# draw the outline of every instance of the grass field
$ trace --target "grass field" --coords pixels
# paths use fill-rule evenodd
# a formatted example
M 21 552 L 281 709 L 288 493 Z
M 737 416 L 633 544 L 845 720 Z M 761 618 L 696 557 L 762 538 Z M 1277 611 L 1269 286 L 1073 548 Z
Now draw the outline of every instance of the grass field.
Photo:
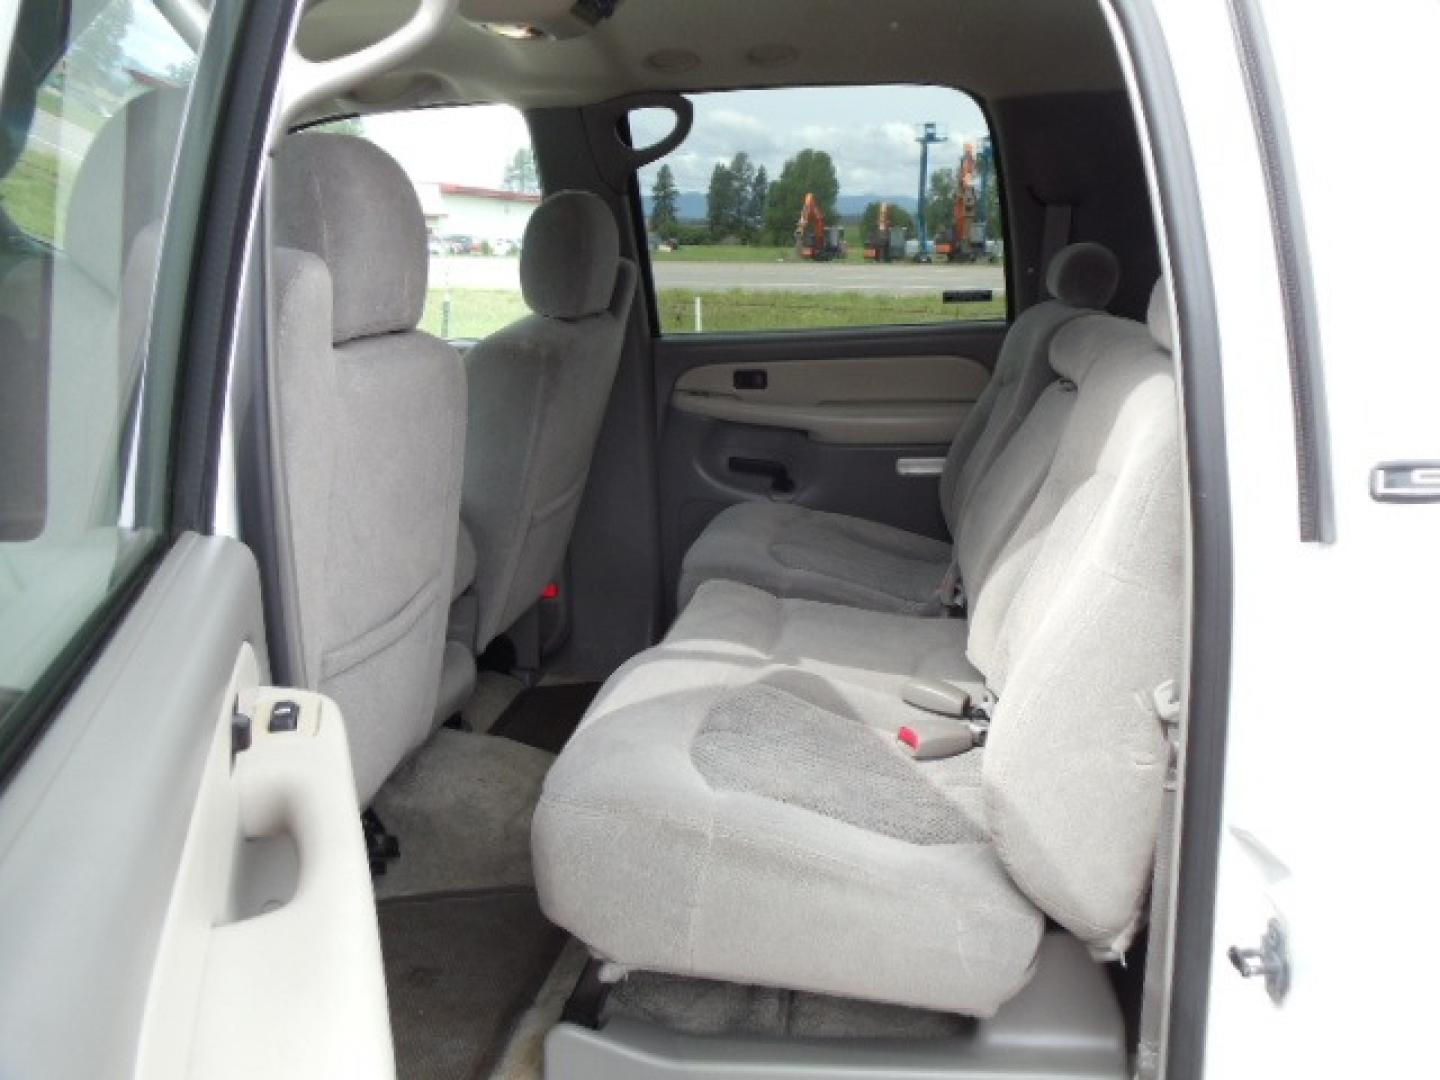
M 734 290 L 700 293 L 705 331 L 754 331 L 999 319 L 1005 318 L 1005 298 L 981 303 L 943 304 L 938 297 L 885 296 L 852 292 L 824 293 Z M 466 289 L 451 289 L 448 326 L 445 319 L 442 290 L 435 290 L 428 298 L 421 327 L 431 333 L 451 338 L 483 337 L 528 313 L 522 298 L 514 291 Z M 694 332 L 695 292 L 687 290 L 661 290 L 659 297 L 661 327 L 664 333 Z
M 25 150 L 10 172 L 0 183 L 0 202 L 14 223 L 30 236 L 52 243 L 56 241 L 55 203 L 59 168 L 56 155 L 52 152 L 32 146 Z

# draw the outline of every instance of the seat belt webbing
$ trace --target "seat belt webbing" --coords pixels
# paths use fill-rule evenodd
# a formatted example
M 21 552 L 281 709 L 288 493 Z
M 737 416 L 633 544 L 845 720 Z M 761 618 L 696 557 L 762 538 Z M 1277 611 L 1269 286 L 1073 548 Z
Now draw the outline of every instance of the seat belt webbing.
M 1073 206 L 1066 204 L 1046 204 L 1042 242 L 1040 273 L 1042 281 L 1054 256 L 1070 242 L 1073 216 Z

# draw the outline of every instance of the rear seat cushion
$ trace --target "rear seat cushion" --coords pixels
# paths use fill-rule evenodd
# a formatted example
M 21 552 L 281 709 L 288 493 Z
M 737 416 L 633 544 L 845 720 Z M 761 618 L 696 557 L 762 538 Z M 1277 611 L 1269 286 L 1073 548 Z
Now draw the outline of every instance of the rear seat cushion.
M 1027 982 L 1044 920 L 1007 879 L 996 858 L 974 800 L 974 783 L 946 786 L 944 778 L 964 758 L 922 767 L 899 754 L 892 735 L 866 726 L 843 700 L 825 697 L 820 684 L 796 685 L 774 670 L 731 667 L 729 684 L 697 676 L 696 664 L 650 655 L 618 674 L 612 702 L 595 708 L 548 775 L 532 830 L 538 891 L 546 915 L 584 940 L 597 954 L 637 968 L 863 997 L 985 1017 Z M 623 693 L 625 682 L 650 680 L 648 694 Z
M 940 612 L 939 589 L 951 556 L 951 544 L 859 518 L 813 511 L 790 504 L 749 502 L 733 506 L 719 514 L 696 541 L 684 562 L 678 593 L 682 609 L 702 582 L 718 578 L 750 583 L 780 595 L 847 604 L 874 610 L 927 616 Z
M 781 596 L 805 598 L 911 615 L 933 615 L 940 612 L 938 590 L 954 552 L 949 543 L 856 518 L 770 501 L 736 505 L 717 516 L 686 553 L 677 588 L 678 606 L 683 609 L 701 582 L 724 577 L 751 584 Z M 1112 297 L 1120 275 L 1116 257 L 1100 244 L 1078 243 L 1060 250 L 1047 269 L 1047 287 L 1055 299 L 1028 308 L 1008 331 L 994 374 L 950 446 L 937 491 L 945 523 L 953 536 L 960 533 L 983 481 L 1054 377 L 1047 362 L 1049 345 L 1058 328 L 1091 309 L 1102 308 Z M 1013 524 L 1013 518 L 992 515 L 984 527 L 1000 531 Z
M 702 584 L 659 648 L 672 656 L 717 658 L 749 665 L 778 664 L 838 681 L 885 690 L 897 698 L 906 683 L 919 679 L 940 680 L 982 688 L 983 678 L 965 656 L 967 623 L 959 619 L 922 619 L 798 599 L 780 598 L 755 587 L 716 579 Z

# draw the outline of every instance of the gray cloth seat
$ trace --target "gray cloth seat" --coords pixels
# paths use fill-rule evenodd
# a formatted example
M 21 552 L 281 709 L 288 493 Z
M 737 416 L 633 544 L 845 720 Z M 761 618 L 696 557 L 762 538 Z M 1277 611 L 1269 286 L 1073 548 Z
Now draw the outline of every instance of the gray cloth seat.
M 1003 542 L 975 606 L 965 643 L 970 662 L 997 697 L 986 749 L 937 762 L 914 762 L 896 745 L 895 725 L 910 709 L 882 684 L 775 661 L 763 642 L 755 657 L 688 651 L 670 640 L 627 664 L 606 686 L 548 776 L 532 827 L 537 889 L 546 914 L 615 966 L 785 987 L 986 1016 L 1026 984 L 1048 916 L 1105 958 L 1122 954 L 1140 924 L 1156 834 L 1167 750 L 1153 692 L 1179 674 L 1184 582 L 1183 488 L 1167 297 L 1159 288 L 1150 327 L 1102 315 L 1074 321 L 1055 336 L 1055 369 L 1076 385 L 1055 453 L 1028 508 Z M 869 613 L 899 625 L 901 616 Z
M 722 511 L 698 537 L 683 559 L 677 599 L 682 610 L 702 582 L 720 577 L 752 585 L 781 596 L 812 599 L 905 614 L 934 615 L 941 610 L 940 588 L 952 556 L 952 544 L 863 519 L 774 502 L 745 502 Z M 1021 314 L 1008 332 L 991 379 L 950 446 L 939 486 L 940 505 L 947 528 L 954 537 L 979 483 L 1053 377 L 1046 361 L 1050 342 L 1059 328 L 1083 313 L 1103 309 L 1113 296 L 1119 280 L 1118 262 L 1108 248 L 1089 242 L 1070 245 L 1056 254 L 1047 269 L 1046 284 L 1053 299 L 1034 305 Z
M 469 399 L 469 433 L 466 445 L 461 519 L 477 550 L 477 653 L 533 606 L 560 569 L 580 503 L 621 352 L 637 277 L 634 264 L 620 256 L 618 228 L 605 202 L 591 193 L 567 191 L 546 198 L 527 222 L 520 264 L 521 290 L 532 314 L 490 335 L 472 349 L 466 359 Z
M 289 519 L 304 685 L 332 696 L 344 712 L 361 804 L 432 731 L 457 551 L 456 532 L 466 417 L 464 378 L 460 358 L 451 346 L 416 329 L 423 313 L 428 265 L 425 223 L 413 186 L 395 161 L 365 139 L 309 132 L 287 138 L 275 157 L 276 285 L 275 389 L 280 485 Z

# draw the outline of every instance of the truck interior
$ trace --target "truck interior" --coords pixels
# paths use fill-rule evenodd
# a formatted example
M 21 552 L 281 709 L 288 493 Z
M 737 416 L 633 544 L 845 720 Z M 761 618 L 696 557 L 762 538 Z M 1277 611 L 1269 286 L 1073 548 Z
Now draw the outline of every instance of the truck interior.
M 259 326 L 228 388 L 234 505 L 216 511 L 256 554 L 270 683 L 326 694 L 343 715 L 377 906 L 389 1019 L 400 1077 L 1130 1077 L 1156 1048 L 1177 830 L 1173 814 L 1191 642 L 1191 532 L 1179 322 L 1143 117 L 1114 13 L 1096 0 L 322 0 L 298 24 L 258 228 Z M 808 190 L 794 231 L 796 262 L 741 272 L 719 293 L 670 291 L 651 201 L 655 170 L 738 95 L 871 88 L 953 91 L 976 105 L 985 136 L 932 147 L 920 115 L 894 117 L 957 182 L 925 239 L 926 208 L 902 235 L 908 188 L 864 193 L 881 204 L 868 235 L 858 210 Z M 416 175 L 360 129 L 482 105 L 506 105 L 523 117 L 537 177 L 512 258 L 522 307 L 501 326 L 443 324 L 435 282 L 438 227 Z M 163 82 L 136 94 L 109 121 L 74 182 L 118 184 L 119 249 L 104 253 L 118 287 L 102 299 L 126 334 L 125 305 L 152 288 L 158 209 L 146 141 L 175 127 L 175 96 Z M 725 325 L 723 297 L 775 298 L 744 274 L 989 273 L 904 287 L 935 306 L 935 316 Z M 296 894 L 294 855 L 259 849 L 253 912 L 282 907 Z M 181 38 L 205 9 L 171 0 L 153 6 Z M 118 371 L 103 392 L 122 403 L 133 390 Z

